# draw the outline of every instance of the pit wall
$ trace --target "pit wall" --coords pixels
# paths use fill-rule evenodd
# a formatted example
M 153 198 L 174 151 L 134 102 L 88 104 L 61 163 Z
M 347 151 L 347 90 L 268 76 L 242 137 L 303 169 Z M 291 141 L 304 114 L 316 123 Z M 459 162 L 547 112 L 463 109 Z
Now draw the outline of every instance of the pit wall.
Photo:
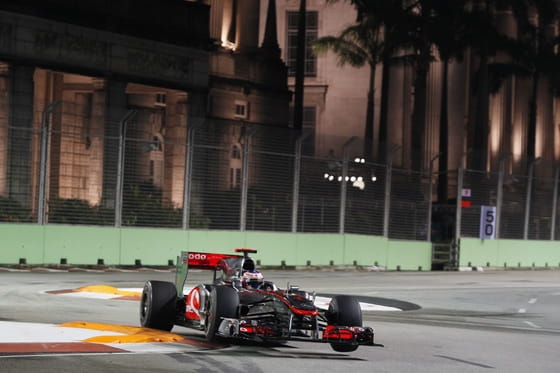
M 460 244 L 460 266 L 465 267 L 504 267 L 508 268 L 517 267 L 536 267 L 540 268 L 553 267 L 560 267 L 560 241 L 514 240 L 484 240 L 472 238 L 462 238 Z
M 64 258 L 69 265 L 96 265 L 102 258 L 105 265 L 136 265 L 138 260 L 143 265 L 168 265 L 170 260 L 174 262 L 181 251 L 196 251 L 232 253 L 234 248 L 243 247 L 258 249 L 258 253 L 254 257 L 263 266 L 304 266 L 309 264 L 313 266 L 344 265 L 378 266 L 391 270 L 429 270 L 431 266 L 431 244 L 427 242 L 389 240 L 383 237 L 348 234 L 284 233 L 164 229 L 96 227 L 84 226 L 5 224 L 0 224 L 0 264 L 18 264 L 22 258 L 29 265 L 57 265 Z

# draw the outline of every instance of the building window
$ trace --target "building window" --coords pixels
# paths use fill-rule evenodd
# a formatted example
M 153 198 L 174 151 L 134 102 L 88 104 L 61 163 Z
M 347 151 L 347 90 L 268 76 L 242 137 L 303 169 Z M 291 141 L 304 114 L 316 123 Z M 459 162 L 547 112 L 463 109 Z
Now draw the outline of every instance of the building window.
M 239 188 L 241 184 L 241 168 L 230 168 L 230 189 Z
M 152 140 L 147 145 L 145 150 L 149 152 L 148 177 L 149 181 L 153 183 L 155 187 L 156 186 L 161 188 L 163 184 L 164 167 L 163 164 L 163 151 L 164 149 L 163 136 L 159 133 L 152 135 Z
M 157 107 L 165 107 L 166 105 L 166 94 L 164 93 L 160 93 L 156 94 L 154 105 Z
M 231 158 L 234 159 L 241 159 L 241 151 L 240 146 L 236 144 L 237 145 L 233 145 L 232 148 Z
M 240 187 L 241 183 L 242 158 L 242 148 L 240 144 L 232 144 L 229 162 L 230 170 L 230 188 L 232 189 Z
M 313 53 L 311 48 L 312 42 L 316 40 L 318 35 L 318 11 L 310 11 L 306 13 L 306 31 L 305 40 L 306 44 L 305 53 L 305 64 L 304 72 L 305 76 L 316 76 L 317 70 L 317 62 L 316 57 Z M 297 47 L 297 40 L 299 17 L 299 12 L 295 11 L 287 11 L 287 54 L 286 58 L 287 62 L 289 76 L 295 76 L 296 69 Z
M 249 115 L 249 106 L 247 101 L 240 101 L 236 100 L 235 103 L 235 112 L 234 117 L 240 119 L 248 119 Z

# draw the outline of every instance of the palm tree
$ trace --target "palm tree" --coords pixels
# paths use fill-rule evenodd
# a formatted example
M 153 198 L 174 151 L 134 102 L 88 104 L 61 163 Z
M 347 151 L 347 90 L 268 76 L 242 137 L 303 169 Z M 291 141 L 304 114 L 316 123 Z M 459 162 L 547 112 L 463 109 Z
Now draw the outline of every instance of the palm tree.
M 521 66 L 526 68 L 526 71 L 530 77 L 532 82 L 529 100 L 529 114 L 527 132 L 526 156 L 529 163 L 535 159 L 537 104 L 539 86 L 542 77 L 551 78 L 559 72 L 558 62 L 558 57 L 555 52 L 558 43 L 550 37 L 546 32 L 546 27 L 550 26 L 558 13 L 558 9 L 554 0 L 519 0 L 512 3 L 512 10 L 518 21 L 520 34 L 519 39 L 523 48 L 527 51 L 528 57 Z M 538 18 L 534 24 L 530 19 L 531 8 L 535 11 Z
M 448 73 L 450 61 L 454 59 L 461 62 L 468 43 L 467 33 L 474 27 L 479 27 L 478 19 L 473 19 L 466 9 L 467 1 L 463 0 L 450 1 L 446 0 L 434 0 L 432 3 L 432 19 L 429 26 L 430 38 L 437 50 L 443 69 L 442 73 L 440 106 L 439 129 L 439 154 L 438 201 L 445 203 L 447 200 L 447 195 L 448 181 L 446 172 L 448 171 L 448 129 L 449 125 L 448 110 L 448 99 L 449 95 L 448 84 Z
M 374 96 L 375 76 L 377 65 L 382 63 L 382 75 L 380 105 L 379 132 L 378 140 L 379 144 L 377 158 L 379 162 L 385 162 L 388 125 L 388 112 L 390 77 L 390 67 L 397 63 L 402 63 L 406 56 L 397 57 L 396 52 L 408 47 L 408 30 L 402 25 L 405 18 L 405 9 L 402 5 L 402 0 L 348 0 L 355 6 L 357 13 L 357 27 L 362 28 L 361 35 L 354 33 L 356 37 L 367 36 L 361 40 L 356 39 L 352 40 L 353 47 L 346 50 L 340 50 L 342 54 L 339 54 L 339 62 L 343 65 L 347 63 L 357 67 L 364 66 L 367 62 L 370 67 L 370 88 L 368 92 L 368 101 L 364 147 L 364 154 L 369 158 L 374 140 L 373 132 L 374 126 Z M 323 43 L 323 47 L 316 47 L 317 52 L 322 48 L 335 49 L 348 42 L 341 39 L 337 47 L 334 38 L 328 39 L 324 38 L 318 42 Z M 362 49 L 360 55 L 368 57 L 362 60 L 354 59 L 351 63 L 349 55 L 358 49 Z M 333 3 L 339 0 L 327 0 L 328 3 Z M 366 28 L 371 28 L 368 32 Z
M 314 42 L 313 47 L 314 52 L 319 54 L 331 50 L 337 55 L 339 65 L 343 66 L 348 64 L 354 67 L 362 67 L 367 64 L 369 68 L 369 80 L 364 141 L 364 154 L 366 158 L 370 159 L 372 155 L 372 151 L 374 132 L 374 93 L 376 70 L 377 66 L 381 61 L 383 50 L 385 44 L 382 37 L 382 23 L 377 19 L 370 17 L 364 17 L 360 22 L 345 29 L 337 36 L 326 36 L 318 39 Z
M 560 73 L 560 63 L 559 56 L 554 52 L 558 41 L 546 33 L 546 29 L 552 22 L 558 13 L 558 9 L 553 0 L 515 0 L 503 5 L 511 10 L 517 22 L 518 28 L 517 40 L 508 40 L 504 38 L 496 43 L 501 44 L 501 49 L 510 57 L 511 61 L 506 63 L 488 63 L 487 67 L 489 82 L 489 93 L 496 93 L 505 81 L 514 76 L 532 81 L 528 101 L 528 113 L 527 138 L 525 146 L 525 153 L 529 164 L 535 157 L 536 126 L 539 86 L 543 82 L 542 77 L 554 81 Z M 537 23 L 530 20 L 535 14 L 538 19 Z M 482 163 L 473 166 L 482 167 Z

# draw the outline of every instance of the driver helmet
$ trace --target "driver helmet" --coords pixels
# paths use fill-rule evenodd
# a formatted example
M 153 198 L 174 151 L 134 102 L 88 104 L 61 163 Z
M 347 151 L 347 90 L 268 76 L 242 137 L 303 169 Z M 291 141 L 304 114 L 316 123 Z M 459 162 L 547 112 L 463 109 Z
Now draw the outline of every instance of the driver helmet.
M 242 284 L 244 288 L 251 289 L 257 289 L 262 285 L 264 284 L 264 278 L 261 272 L 257 270 L 249 270 L 245 272 L 244 273 L 242 277 Z

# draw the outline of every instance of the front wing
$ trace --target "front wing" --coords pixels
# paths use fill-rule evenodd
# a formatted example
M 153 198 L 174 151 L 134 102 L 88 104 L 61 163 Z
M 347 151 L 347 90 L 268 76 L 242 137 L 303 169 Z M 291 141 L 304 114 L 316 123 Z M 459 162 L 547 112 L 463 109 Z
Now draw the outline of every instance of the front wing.
M 279 333 L 277 329 L 270 327 L 269 323 L 262 323 L 257 320 L 247 320 L 231 318 L 224 318 L 221 322 L 217 332 L 218 335 L 224 338 L 240 339 L 258 341 L 286 341 L 290 340 L 295 341 L 327 343 L 372 346 L 383 346 L 374 342 L 374 333 L 372 327 L 339 326 L 328 325 L 322 331 L 322 333 L 318 330 L 305 331 L 299 330 L 291 332 L 287 335 Z

